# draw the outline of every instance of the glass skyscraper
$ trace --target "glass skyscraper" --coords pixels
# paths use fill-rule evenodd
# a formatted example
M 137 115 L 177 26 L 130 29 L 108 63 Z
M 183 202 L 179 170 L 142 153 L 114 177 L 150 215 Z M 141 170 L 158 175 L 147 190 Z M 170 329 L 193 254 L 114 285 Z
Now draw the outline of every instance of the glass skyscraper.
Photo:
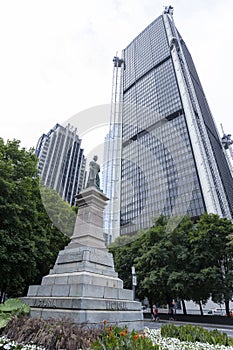
M 155 20 L 123 50 L 121 59 L 114 58 L 114 70 L 120 72 L 121 78 L 118 90 L 120 97 L 117 102 L 119 106 L 117 115 L 111 117 L 111 133 L 116 128 L 121 131 L 121 142 L 117 152 L 120 156 L 121 161 L 117 169 L 120 174 L 120 181 L 112 181 L 112 186 L 118 186 L 119 195 L 115 199 L 110 197 L 110 202 L 117 202 L 112 207 L 121 209 L 114 215 L 118 217 L 118 232 L 122 234 L 130 234 L 149 227 L 153 224 L 153 219 L 162 214 L 169 217 L 174 218 L 187 213 L 194 219 L 198 218 L 203 212 L 215 213 L 222 217 L 233 218 L 233 186 L 232 169 L 216 127 L 197 73 L 191 56 L 184 41 L 175 26 L 173 18 L 173 7 L 165 7 L 164 13 Z M 109 159 L 105 159 L 105 163 L 114 166 L 114 154 L 111 154 Z M 111 229 L 108 234 L 117 237 L 117 230 L 112 234 Z M 119 145 L 119 135 L 115 144 Z M 113 95 L 113 104 L 116 100 Z
M 65 127 L 61 126 L 60 124 L 56 124 L 47 134 L 43 134 L 38 141 L 36 149 L 36 154 L 38 157 L 38 166 L 39 174 L 45 186 L 53 189 L 57 191 L 63 199 L 71 205 L 75 205 L 75 195 L 83 189 L 85 184 L 86 170 L 86 159 L 84 155 L 84 151 L 81 147 L 81 140 L 77 133 L 77 129 L 69 124 Z

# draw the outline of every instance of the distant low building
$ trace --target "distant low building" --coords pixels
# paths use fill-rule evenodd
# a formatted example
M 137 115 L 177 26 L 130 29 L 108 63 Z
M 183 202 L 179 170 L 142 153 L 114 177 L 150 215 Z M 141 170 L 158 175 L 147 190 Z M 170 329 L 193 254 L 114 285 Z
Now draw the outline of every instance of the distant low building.
M 86 159 L 84 155 L 84 151 L 81 147 L 81 140 L 77 133 L 77 129 L 69 124 L 65 127 L 61 126 L 60 124 L 56 124 L 47 134 L 44 134 L 39 138 L 36 149 L 36 154 L 39 160 L 38 163 L 39 175 L 47 187 L 54 189 L 59 193 L 61 197 L 71 205 L 75 205 L 75 195 L 80 192 L 80 190 L 84 188 L 86 175 Z

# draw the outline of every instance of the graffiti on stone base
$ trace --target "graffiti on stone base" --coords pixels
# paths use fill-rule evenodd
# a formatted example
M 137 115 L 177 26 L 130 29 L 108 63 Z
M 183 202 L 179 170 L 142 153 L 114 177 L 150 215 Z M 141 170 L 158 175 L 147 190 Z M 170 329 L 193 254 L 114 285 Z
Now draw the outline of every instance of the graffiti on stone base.
M 111 310 L 125 310 L 127 309 L 126 304 L 125 302 L 117 301 L 106 301 L 106 309 Z
M 56 304 L 55 300 L 51 299 L 36 299 L 34 302 L 34 307 L 47 308 L 56 308 Z

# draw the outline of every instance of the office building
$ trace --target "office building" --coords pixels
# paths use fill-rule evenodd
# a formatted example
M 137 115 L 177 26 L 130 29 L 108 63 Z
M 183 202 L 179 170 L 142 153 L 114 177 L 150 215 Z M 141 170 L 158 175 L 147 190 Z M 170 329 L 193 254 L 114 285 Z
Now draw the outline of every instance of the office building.
M 114 71 L 110 133 L 114 136 L 106 144 L 107 148 L 105 161 L 106 169 L 105 174 L 112 174 L 106 186 L 106 192 L 110 199 L 109 211 L 107 217 L 111 226 L 113 215 L 115 219 L 114 224 L 107 233 L 113 241 L 119 234 L 132 234 L 153 224 L 153 219 L 162 214 L 173 219 L 188 213 L 195 221 L 203 212 L 215 213 L 222 217 L 233 219 L 233 186 L 232 169 L 220 136 L 215 124 L 190 53 L 182 37 L 175 26 L 173 16 L 173 8 L 169 6 L 123 50 L 121 58 L 114 57 Z M 111 184 L 115 190 L 108 190 Z M 115 193 L 111 198 L 111 191 Z
M 71 205 L 75 205 L 75 195 L 81 191 L 79 190 L 84 189 L 86 173 L 85 169 L 86 167 L 86 159 L 84 155 L 84 151 L 81 147 L 81 140 L 77 133 L 77 129 L 68 124 L 65 128 L 57 123 L 48 133 L 41 136 L 36 147 L 36 154 L 39 160 L 38 163 L 39 174 L 45 186 L 54 189 L 59 193 L 61 197 Z

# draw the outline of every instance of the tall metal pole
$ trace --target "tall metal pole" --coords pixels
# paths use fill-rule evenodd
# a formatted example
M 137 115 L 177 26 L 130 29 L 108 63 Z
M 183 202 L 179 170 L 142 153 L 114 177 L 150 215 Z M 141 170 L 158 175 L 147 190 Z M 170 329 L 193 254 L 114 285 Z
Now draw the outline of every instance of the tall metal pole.
M 136 273 L 135 271 L 135 267 L 133 266 L 131 267 L 132 273 L 132 284 L 133 296 L 133 300 L 135 300 L 135 295 L 137 283 Z

